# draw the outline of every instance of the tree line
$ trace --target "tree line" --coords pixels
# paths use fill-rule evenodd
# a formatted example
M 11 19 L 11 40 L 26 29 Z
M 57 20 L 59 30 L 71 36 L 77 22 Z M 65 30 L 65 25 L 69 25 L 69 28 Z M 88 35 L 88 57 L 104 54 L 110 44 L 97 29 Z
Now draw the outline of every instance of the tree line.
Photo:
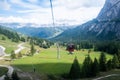
M 1 26 L 0 27 L 0 34 L 2 34 L 6 36 L 14 42 L 19 42 L 20 38 L 21 37 L 17 34 L 18 33 L 11 30 L 9 30 Z M 2 39 L 5 40 L 4 36 Z
M 29 41 L 30 45 L 34 45 L 33 44 L 38 46 L 42 48 L 46 48 L 44 49 L 50 48 L 50 45 L 51 47 L 54 43 L 48 40 L 38 38 L 34 37 L 27 37 L 27 41 Z
M 35 37 L 24 36 L 20 35 L 16 32 L 10 29 L 5 28 L 7 27 L 0 26 L 0 34 L 2 34 L 6 36 L 6 38 L 7 36 L 9 40 L 10 39 L 14 42 L 20 42 L 18 41 L 26 42 L 30 42 L 30 44 L 34 44 L 44 48 L 49 48 L 52 44 L 53 46 L 53 43 L 47 40 Z M 5 40 L 5 38 L 3 35 L 2 40 Z
M 94 51 L 98 51 L 105 52 L 109 54 L 114 54 L 112 55 L 117 54 L 117 56 L 120 52 L 120 41 L 97 41 L 91 42 L 93 41 L 89 41 L 85 40 L 87 41 L 77 41 L 66 43 L 68 42 L 61 42 L 60 45 L 66 47 L 69 43 L 73 43 L 75 47 L 76 50 L 87 49 L 93 49 Z
M 90 55 L 86 56 L 83 62 L 84 63 L 80 65 L 77 59 L 77 58 L 76 56 L 71 67 L 70 71 L 67 75 L 63 75 L 64 78 L 74 79 L 85 78 L 94 77 L 100 74 L 100 72 L 103 72 L 118 68 L 120 68 L 120 57 L 118 57 L 115 53 L 112 59 L 107 60 L 106 55 L 106 54 L 102 52 L 99 58 L 100 59 L 94 58 L 94 60 L 91 59 Z
M 92 42 L 88 41 L 79 41 L 81 42 L 77 41 L 73 41 L 75 42 L 61 42 L 59 43 L 60 45 L 65 47 L 66 46 L 70 44 L 74 44 L 76 50 L 86 49 L 90 49 L 94 47 L 92 46 L 94 46 Z
M 106 52 L 110 54 L 119 54 L 120 52 L 120 42 L 118 41 L 105 41 L 101 42 L 97 42 L 95 45 L 94 49 L 95 51 L 99 51 Z

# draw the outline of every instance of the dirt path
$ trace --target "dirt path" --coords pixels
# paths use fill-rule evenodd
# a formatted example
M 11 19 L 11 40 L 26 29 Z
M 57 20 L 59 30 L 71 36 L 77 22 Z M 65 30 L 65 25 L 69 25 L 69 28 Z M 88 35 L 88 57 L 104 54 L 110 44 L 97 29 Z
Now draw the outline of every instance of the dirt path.
M 92 80 L 103 80 L 101 79 L 106 78 L 112 76 L 120 76 L 117 74 L 112 74 L 104 76 L 97 78 Z

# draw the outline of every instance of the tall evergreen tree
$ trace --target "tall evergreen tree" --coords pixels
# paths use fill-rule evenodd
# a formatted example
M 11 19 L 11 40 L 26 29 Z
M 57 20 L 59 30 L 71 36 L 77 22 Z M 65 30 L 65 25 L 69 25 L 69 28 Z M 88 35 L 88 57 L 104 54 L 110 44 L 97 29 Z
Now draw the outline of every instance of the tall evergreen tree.
M 3 35 L 1 40 L 6 40 L 6 39 Z
M 112 60 L 110 58 L 107 62 L 107 70 L 111 70 L 112 68 Z
M 99 64 L 97 59 L 95 58 L 93 63 L 92 66 L 92 74 L 93 76 L 97 76 L 98 73 L 99 75 Z
M 14 51 L 12 49 L 11 53 L 11 57 L 10 55 L 11 59 L 15 59 L 16 57 L 16 55 Z
M 9 76 L 7 75 L 9 74 L 5 74 L 4 80 L 11 80 Z
M 117 54 L 119 62 L 119 69 L 120 67 L 120 49 L 118 49 L 118 53 Z
M 92 58 L 91 60 L 90 55 L 88 55 L 85 59 L 83 63 L 82 70 L 82 77 L 91 77 L 92 76 L 91 72 L 92 74 Z
M 20 79 L 15 71 L 14 71 L 12 75 L 12 80 L 20 80 Z
M 31 50 L 30 54 L 33 55 L 34 55 L 35 51 L 36 51 L 33 44 L 31 46 Z
M 24 42 L 26 41 L 24 37 L 20 37 L 22 38 L 20 40 Z
M 106 57 L 105 53 L 102 52 L 99 59 L 99 63 L 100 71 L 106 71 L 107 70 L 106 61 Z
M 119 62 L 118 58 L 116 54 L 114 54 L 112 61 L 112 67 L 114 68 L 118 68 L 119 66 Z
M 71 67 L 69 74 L 69 78 L 73 79 L 77 79 L 80 78 L 80 72 L 81 74 L 79 63 L 77 59 L 77 58 L 76 56 Z

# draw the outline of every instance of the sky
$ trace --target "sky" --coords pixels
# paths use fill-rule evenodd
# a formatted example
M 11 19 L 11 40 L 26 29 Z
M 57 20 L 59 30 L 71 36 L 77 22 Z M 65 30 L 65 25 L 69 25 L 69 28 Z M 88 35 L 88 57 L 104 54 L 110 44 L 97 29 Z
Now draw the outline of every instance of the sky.
M 0 22 L 3 23 L 28 23 L 45 24 L 51 24 L 52 22 L 51 11 L 50 4 L 50 0 L 0 0 Z M 72 25 L 81 24 L 93 19 L 96 18 L 103 6 L 105 2 L 105 0 L 52 0 L 53 5 L 53 9 L 55 21 L 55 24 L 67 24 Z

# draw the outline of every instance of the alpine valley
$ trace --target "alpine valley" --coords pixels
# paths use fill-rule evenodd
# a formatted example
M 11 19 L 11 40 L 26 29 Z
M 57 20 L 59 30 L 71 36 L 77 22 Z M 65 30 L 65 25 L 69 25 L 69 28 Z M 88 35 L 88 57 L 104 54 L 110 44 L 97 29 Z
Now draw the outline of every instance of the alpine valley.
M 73 29 L 64 31 L 64 32 L 53 39 L 54 40 L 62 40 L 67 41 L 72 39 L 73 41 L 76 40 L 120 40 L 120 0 L 106 0 L 104 7 L 102 8 L 100 12 L 96 18 L 83 24 L 78 26 Z
M 55 37 L 63 32 L 68 29 L 74 28 L 76 26 L 72 25 L 74 26 L 67 25 L 61 24 L 63 25 L 56 25 L 54 28 L 53 26 L 49 24 L 45 24 L 41 25 L 32 23 L 0 23 L 0 25 L 6 27 L 11 28 L 16 31 L 20 33 L 21 35 L 21 33 L 28 36 L 35 37 L 43 38 L 48 39 Z
M 0 80 L 120 80 L 120 0 L 106 0 L 105 4 L 96 18 L 83 24 L 75 25 L 77 24 L 71 25 L 74 21 L 74 17 L 76 22 L 79 18 L 75 15 L 68 17 L 73 19 L 71 23 L 69 21 L 68 25 L 65 21 L 68 19 L 62 20 L 61 24 L 57 24 L 56 14 L 60 11 L 60 15 L 58 16 L 60 20 L 62 16 L 61 13 L 63 14 L 65 13 L 59 10 L 65 9 L 63 11 L 67 12 L 67 8 L 69 8 L 68 14 L 76 12 L 78 15 L 79 13 L 75 11 L 83 12 L 80 10 L 73 10 L 77 8 L 75 4 L 78 3 L 80 8 L 82 2 L 87 2 L 87 4 L 82 4 L 88 6 L 89 8 L 89 4 L 93 6 L 93 5 L 102 1 L 103 0 L 0 0 Z M 51 16 L 54 24 L 47 24 L 47 20 L 43 20 L 50 18 Z M 33 17 L 40 19 L 39 23 L 35 24 Z M 8 9 L 2 10 L 2 6 L 10 8 L 8 11 Z M 71 11 L 71 8 L 67 4 L 74 6 Z M 44 15 L 49 16 L 48 18 L 44 17 L 39 17 Z M 48 11 L 53 15 L 46 14 Z M 41 23 L 45 21 L 46 25 Z M 54 15 L 55 17 L 55 26 L 54 23 Z M 64 1 L 62 3 L 56 1 Z M 55 13 L 55 9 L 57 9 L 57 13 Z M 29 17 L 21 17 L 25 15 Z M 61 5 L 60 8 L 55 8 Z M 13 16 L 16 16 L 15 21 Z M 20 21 L 16 22 L 18 18 Z M 31 21 L 27 18 L 30 17 Z M 72 2 L 70 4 L 66 2 Z M 10 14 L 10 20 L 8 19 Z M 67 24 L 62 24 L 62 22 L 65 23 Z M 5 4 L 8 5 L 9 6 L 5 6 Z M 51 9 L 51 12 L 49 10 L 47 9 Z M 5 19 L 7 18 L 9 22 Z M 53 2 L 53 6 L 52 7 L 52 2 Z M 30 15 L 35 15 L 35 17 L 33 16 Z M 85 9 L 87 8 L 82 8 Z

